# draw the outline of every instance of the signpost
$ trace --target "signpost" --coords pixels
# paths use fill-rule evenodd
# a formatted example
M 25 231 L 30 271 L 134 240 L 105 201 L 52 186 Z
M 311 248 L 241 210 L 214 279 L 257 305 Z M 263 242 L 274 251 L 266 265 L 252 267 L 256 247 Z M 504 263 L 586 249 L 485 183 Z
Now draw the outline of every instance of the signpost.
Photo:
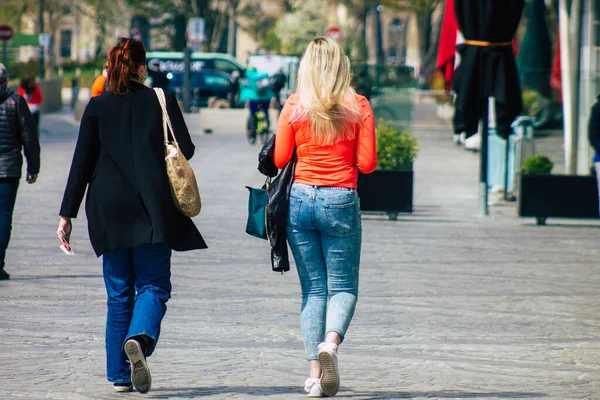
M 8 61 L 7 52 L 7 43 L 12 37 L 14 33 L 13 29 L 11 26 L 7 25 L 0 25 L 0 40 L 2 40 L 3 44 L 3 64 L 7 65 Z
M 136 40 L 140 41 L 142 40 L 142 36 L 141 31 L 139 28 L 132 28 L 131 31 L 131 37 Z
M 40 79 L 45 79 L 45 59 L 44 61 L 45 48 L 42 44 L 41 35 L 44 34 L 44 0 L 40 0 L 39 9 L 39 21 L 40 43 L 40 68 L 39 66 Z
M 195 43 L 202 43 L 206 40 L 205 33 L 205 20 L 202 18 L 191 18 L 188 22 L 187 36 L 188 42 Z
M 334 25 L 330 25 L 332 26 L 328 26 L 325 30 L 324 35 L 333 39 L 337 41 L 340 41 L 344 39 L 344 35 L 343 31 L 341 27 Z
M 186 35 L 186 46 L 184 50 L 184 67 L 183 104 L 184 112 L 189 113 L 191 112 L 191 60 L 192 47 L 196 48 L 204 42 L 206 38 L 205 33 L 205 20 L 202 18 L 192 18 L 188 20 Z

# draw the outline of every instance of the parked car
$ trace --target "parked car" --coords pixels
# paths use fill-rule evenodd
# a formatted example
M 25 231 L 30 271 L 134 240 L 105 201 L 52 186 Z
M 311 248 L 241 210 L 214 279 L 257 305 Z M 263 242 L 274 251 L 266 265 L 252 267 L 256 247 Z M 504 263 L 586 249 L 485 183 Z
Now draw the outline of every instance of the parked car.
M 195 109 L 207 107 L 216 108 L 229 108 L 229 100 L 233 89 L 232 85 L 233 81 L 229 74 L 215 70 L 204 69 L 191 73 L 191 108 Z M 169 80 L 168 89 L 176 94 L 178 100 L 183 101 L 184 74 L 179 72 L 166 74 Z
M 242 75 L 246 68 L 233 57 L 227 54 L 221 53 L 211 53 L 195 52 L 191 54 L 191 69 L 192 73 L 198 72 L 202 70 L 217 70 L 231 75 L 235 70 Z M 174 52 L 154 51 L 147 53 L 147 68 L 149 77 L 154 79 L 155 75 L 159 74 L 180 73 L 184 73 L 184 56 L 183 52 Z

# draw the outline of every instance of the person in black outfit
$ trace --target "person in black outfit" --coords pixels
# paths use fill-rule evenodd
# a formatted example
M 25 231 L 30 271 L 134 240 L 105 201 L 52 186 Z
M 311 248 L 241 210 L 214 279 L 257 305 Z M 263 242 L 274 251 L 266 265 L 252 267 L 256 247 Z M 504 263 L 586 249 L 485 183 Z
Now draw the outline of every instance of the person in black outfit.
M 133 385 L 139 392 L 146 393 L 151 387 L 151 375 L 145 360 L 155 349 L 159 336 L 161 323 L 171 294 L 170 269 L 171 252 L 207 248 L 204 240 L 192 221 L 177 210 L 171 197 L 169 181 L 166 170 L 161 108 L 154 90 L 141 84 L 146 74 L 146 53 L 143 43 L 137 40 L 121 38 L 110 51 L 107 63 L 108 89 L 101 95 L 90 100 L 83 115 L 76 147 L 60 211 L 60 220 L 57 234 L 63 246 L 70 250 L 69 240 L 72 229 L 71 219 L 76 217 L 87 187 L 86 212 L 90 239 L 95 253 L 102 258 L 104 279 L 108 297 L 108 308 L 106 332 L 107 376 L 117 392 L 130 391 Z M 167 110 L 182 153 L 188 159 L 192 158 L 195 149 L 174 94 L 167 94 Z
M 24 150 L 27 163 L 26 183 L 35 183 L 40 169 L 40 148 L 35 121 L 24 98 L 7 87 L 8 81 L 8 72 L 4 65 L 0 63 L 0 280 L 6 280 L 11 277 L 5 270 L 5 257 L 11 234 L 12 226 L 12 219 L 19 183 L 21 178 L 23 161 L 22 150 Z
M 592 146 L 595 152 L 593 161 L 597 179 L 598 183 L 599 192 L 600 194 L 600 95 L 597 100 L 593 106 L 592 105 L 590 116 L 588 128 L 588 137 L 590 145 Z
M 275 102 L 274 106 L 278 111 L 280 113 L 283 107 L 281 100 L 281 92 L 285 87 L 287 83 L 287 77 L 281 68 L 271 77 L 271 85 L 274 95 Z
M 362 95 L 370 101 L 372 96 L 372 89 L 373 83 L 370 77 L 367 69 L 361 69 L 356 76 L 354 85 L 355 89 L 358 94 Z

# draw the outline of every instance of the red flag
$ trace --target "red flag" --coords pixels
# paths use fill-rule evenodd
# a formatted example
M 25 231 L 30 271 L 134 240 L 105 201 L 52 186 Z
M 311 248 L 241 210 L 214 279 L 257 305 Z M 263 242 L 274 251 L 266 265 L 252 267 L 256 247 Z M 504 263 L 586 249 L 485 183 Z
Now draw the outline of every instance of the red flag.
M 557 33 L 556 38 L 556 42 L 555 51 L 552 68 L 551 75 L 550 85 L 552 89 L 558 91 L 559 97 L 559 102 L 563 103 L 562 102 L 562 80 L 561 76 L 560 53 L 560 43 L 559 36 Z
M 458 30 L 458 26 L 454 10 L 454 0 L 447 0 L 444 13 L 437 58 L 437 67 L 442 71 L 446 85 L 447 90 L 451 90 L 451 85 L 454 74 L 455 64 L 456 41 Z

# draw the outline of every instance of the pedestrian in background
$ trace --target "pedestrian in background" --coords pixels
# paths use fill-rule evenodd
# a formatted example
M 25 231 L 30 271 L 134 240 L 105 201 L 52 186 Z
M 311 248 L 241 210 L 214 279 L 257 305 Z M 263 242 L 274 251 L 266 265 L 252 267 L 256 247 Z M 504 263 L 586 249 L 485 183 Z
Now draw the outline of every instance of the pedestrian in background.
M 375 127 L 372 109 L 366 98 L 357 94 L 351 86 L 350 63 L 339 44 L 333 39 L 320 37 L 310 43 L 301 61 L 298 73 L 298 91 L 287 100 L 280 117 L 276 136 L 274 161 L 277 168 L 284 168 L 296 152 L 297 159 L 289 203 L 287 222 L 287 237 L 298 271 L 302 293 L 301 325 L 307 359 L 309 363 L 309 377 L 304 384 L 309 397 L 334 396 L 339 389 L 340 379 L 338 369 L 337 352 L 354 314 L 358 291 L 362 231 L 359 200 L 356 189 L 359 170 L 364 173 L 371 173 L 377 166 Z
M 87 188 L 86 211 L 91 243 L 97 256 L 102 256 L 103 273 L 107 294 L 106 351 L 108 380 L 114 383 L 114 391 L 121 392 L 131 391 L 133 385 L 139 392 L 145 393 L 151 388 L 151 375 L 145 358 L 153 353 L 159 338 L 161 324 L 171 292 L 171 252 L 207 248 L 204 240 L 192 221 L 177 210 L 171 197 L 169 180 L 166 171 L 162 111 L 155 92 L 142 84 L 146 73 L 146 51 L 142 42 L 132 39 L 120 38 L 116 46 L 109 51 L 109 58 L 106 64 L 108 89 L 99 96 L 91 98 L 82 118 L 78 139 L 61 207 L 58 233 L 59 239 L 67 251 L 71 250 L 69 241 L 72 230 L 71 218 L 76 218 Z M 167 94 L 167 110 L 182 153 L 188 159 L 193 156 L 195 149 L 174 94 Z
M 257 128 L 258 122 L 257 113 L 260 111 L 264 112 L 267 128 L 267 132 L 270 126 L 269 114 L 270 102 L 274 95 L 272 89 L 268 73 L 262 72 L 253 67 L 249 66 L 246 70 L 244 76 L 240 81 L 239 101 L 242 103 L 248 102 L 249 106 L 249 115 L 247 123 L 247 139 L 252 144 L 256 143 Z
M 39 86 L 36 82 L 34 74 L 27 74 L 21 78 L 17 93 L 25 98 L 36 124 L 36 130 L 38 137 L 40 132 L 40 121 L 41 105 L 43 101 L 43 97 L 42 92 Z
M 593 160 L 596 172 L 596 176 L 598 183 L 598 190 L 600 194 L 600 95 L 597 100 L 593 106 L 592 105 L 590 116 L 588 128 L 588 136 L 590 144 L 593 148 L 595 152 Z
M 94 81 L 92 85 L 91 92 L 91 97 L 96 97 L 102 94 L 106 89 L 106 83 L 107 73 L 106 69 L 104 69 L 102 74 L 97 77 Z
M 21 153 L 24 149 L 27 164 L 26 183 L 35 183 L 40 169 L 40 148 L 38 136 L 36 132 L 36 123 L 24 98 L 8 88 L 8 71 L 4 65 L 0 63 L 0 280 L 6 280 L 11 277 L 5 270 L 5 257 L 11 234 L 12 226 L 12 219 L 19 183 L 22 173 L 23 158 Z

